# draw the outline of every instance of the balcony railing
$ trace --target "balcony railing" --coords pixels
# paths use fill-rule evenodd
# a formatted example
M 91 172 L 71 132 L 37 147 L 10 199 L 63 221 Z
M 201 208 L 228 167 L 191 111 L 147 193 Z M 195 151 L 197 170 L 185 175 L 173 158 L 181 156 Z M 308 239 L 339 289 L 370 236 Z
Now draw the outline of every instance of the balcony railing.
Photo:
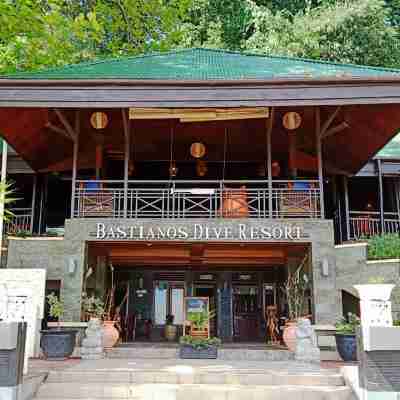
M 120 180 L 109 181 L 77 180 L 73 202 L 73 217 L 80 218 L 92 217 L 135 218 L 208 218 L 231 217 L 268 218 L 321 218 L 321 195 L 318 180 L 298 180 L 294 181 L 274 180 L 270 189 L 267 181 L 213 181 L 209 180 L 197 181 L 128 181 L 128 188 L 124 187 L 124 182 Z
M 379 212 L 370 212 L 350 211 L 349 226 L 350 224 L 350 239 L 358 239 L 363 237 L 367 237 L 381 234 L 381 225 L 380 216 Z M 398 233 L 400 229 L 400 222 L 398 213 L 390 212 L 384 212 L 384 229 L 386 233 Z
M 32 208 L 14 208 L 9 210 L 14 214 L 9 219 L 4 225 L 4 232 L 7 234 L 14 234 L 22 232 L 27 233 L 32 233 Z

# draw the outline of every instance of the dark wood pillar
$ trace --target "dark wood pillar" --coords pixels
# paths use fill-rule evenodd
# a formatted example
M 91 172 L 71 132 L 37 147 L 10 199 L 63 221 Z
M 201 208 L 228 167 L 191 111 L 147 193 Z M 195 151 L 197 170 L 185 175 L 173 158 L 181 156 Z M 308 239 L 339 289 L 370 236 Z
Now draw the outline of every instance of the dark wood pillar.
M 345 209 L 346 230 L 346 240 L 350 240 L 350 218 L 349 203 L 348 184 L 348 180 L 347 176 L 343 176 L 344 195 Z
M 378 175 L 379 189 L 379 208 L 380 218 L 381 234 L 385 234 L 385 230 L 384 209 L 384 204 L 383 183 L 383 179 L 382 170 L 381 159 L 376 159 Z
M 217 314 L 218 322 L 218 336 L 225 342 L 233 342 L 233 324 L 232 293 L 232 276 L 231 272 L 225 271 L 219 275 L 218 284 L 218 310 Z

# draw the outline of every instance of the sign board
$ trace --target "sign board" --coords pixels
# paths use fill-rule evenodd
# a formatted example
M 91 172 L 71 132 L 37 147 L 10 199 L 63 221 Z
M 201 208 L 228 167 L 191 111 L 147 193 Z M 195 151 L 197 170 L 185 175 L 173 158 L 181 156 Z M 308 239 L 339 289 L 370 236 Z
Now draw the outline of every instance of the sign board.
M 209 298 L 207 297 L 186 297 L 185 300 L 185 314 L 187 318 L 190 314 L 196 313 L 200 313 L 207 312 L 209 311 Z
M 255 241 L 276 240 L 291 241 L 303 239 L 304 234 L 300 225 L 294 223 L 280 224 L 269 224 L 249 225 L 242 223 L 229 223 L 216 226 L 212 226 L 202 223 L 196 223 L 189 226 L 177 224 L 150 225 L 138 224 L 129 224 L 97 223 L 92 234 L 97 240 L 143 240 L 147 241 L 162 240 L 196 241 L 209 240 L 219 241 L 236 240 Z

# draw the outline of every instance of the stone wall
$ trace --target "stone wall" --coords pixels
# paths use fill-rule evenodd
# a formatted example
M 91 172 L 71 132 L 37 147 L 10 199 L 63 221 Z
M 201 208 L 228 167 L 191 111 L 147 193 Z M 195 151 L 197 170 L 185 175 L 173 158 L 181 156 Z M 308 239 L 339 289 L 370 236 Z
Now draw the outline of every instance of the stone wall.
M 225 227 L 232 231 L 232 237 L 230 242 L 243 241 L 238 232 L 238 224 L 244 225 L 248 229 L 255 229 L 275 227 L 284 229 L 288 227 L 295 229 L 299 228 L 301 236 L 290 240 L 290 242 L 309 244 L 311 248 L 314 307 L 314 313 L 317 323 L 331 323 L 335 321 L 340 312 L 340 293 L 336 288 L 336 278 L 334 238 L 332 221 L 312 219 L 271 220 L 267 219 L 230 219 L 185 219 L 173 220 L 151 219 L 134 220 L 114 219 L 74 219 L 66 221 L 64 239 L 16 239 L 10 241 L 8 264 L 8 268 L 18 268 L 25 267 L 44 268 L 48 270 L 48 279 L 62 279 L 62 288 L 61 292 L 65 302 L 66 310 L 63 320 L 78 320 L 80 312 L 80 299 L 85 261 L 85 255 L 86 243 L 100 240 L 96 237 L 97 223 L 103 223 L 110 227 L 118 227 L 141 226 L 145 229 L 172 226 L 185 229 L 192 236 L 195 224 L 200 224 L 211 229 Z M 251 242 L 266 243 L 288 243 L 288 240 L 271 239 L 265 240 L 251 237 Z M 71 259 L 76 261 L 77 268 L 73 275 L 68 272 L 68 265 Z M 326 275 L 322 274 L 321 266 L 324 261 L 329 267 Z M 106 237 L 103 241 L 121 240 L 121 238 Z M 217 242 L 217 238 L 211 236 L 208 240 Z M 130 240 L 140 240 L 136 237 Z
M 335 250 L 336 254 L 336 273 L 337 287 L 340 291 L 344 290 L 358 297 L 358 293 L 353 287 L 353 285 L 370 283 L 371 279 L 381 278 L 385 283 L 392 283 L 398 285 L 392 292 L 392 309 L 395 319 L 400 319 L 400 259 L 387 260 L 367 261 L 367 243 L 356 243 L 336 246 Z
M 10 238 L 9 243 L 7 263 L 7 268 L 42 268 L 47 270 L 47 280 L 61 280 L 61 289 L 60 293 L 65 305 L 65 310 L 63 318 L 64 321 L 76 321 L 80 320 L 80 302 L 82 286 L 84 251 L 85 246 L 83 242 L 77 242 L 61 238 Z M 70 268 L 71 263 L 75 265 L 75 270 L 71 273 Z

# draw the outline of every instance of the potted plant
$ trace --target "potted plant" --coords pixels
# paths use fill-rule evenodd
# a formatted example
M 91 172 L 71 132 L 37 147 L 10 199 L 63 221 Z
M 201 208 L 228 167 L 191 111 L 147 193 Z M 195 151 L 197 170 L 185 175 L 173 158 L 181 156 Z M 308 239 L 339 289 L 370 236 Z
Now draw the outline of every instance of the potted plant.
M 296 348 L 296 338 L 297 320 L 304 316 L 304 312 L 306 301 L 306 292 L 309 287 L 309 280 L 307 276 L 303 271 L 304 264 L 308 257 L 306 257 L 297 270 L 293 273 L 288 272 L 288 277 L 283 287 L 283 290 L 286 295 L 288 306 L 288 319 L 285 325 L 283 333 L 283 341 L 290 351 L 294 352 Z
M 104 302 L 99 298 L 94 296 L 90 296 L 90 297 L 85 293 L 83 293 L 82 298 L 82 307 L 84 315 L 84 320 L 87 321 L 91 319 L 97 319 L 101 320 L 103 318 L 105 309 L 104 306 Z
M 337 350 L 343 361 L 357 361 L 357 350 L 356 329 L 360 324 L 360 320 L 355 314 L 349 313 L 347 316 L 347 318 L 343 317 L 336 323 L 336 331 L 335 338 L 336 342 Z
M 56 329 L 44 330 L 41 331 L 41 343 L 40 343 L 44 356 L 49 360 L 63 360 L 69 358 L 73 353 L 75 346 L 75 338 L 77 331 L 75 330 L 62 330 L 60 327 L 60 322 L 59 320 L 63 314 L 64 310 L 64 304 L 53 292 L 46 297 L 49 307 L 49 315 L 54 318 L 57 318 L 58 322 L 58 326 Z
M 180 358 L 185 359 L 216 359 L 218 356 L 218 345 L 219 347 L 222 341 L 218 338 L 203 338 L 195 337 L 188 335 L 190 336 L 182 336 L 180 339 Z
M 164 330 L 164 334 L 167 341 L 174 341 L 176 340 L 177 332 L 177 326 L 173 324 L 174 320 L 174 315 L 170 314 L 169 313 L 166 317 L 166 322 Z

